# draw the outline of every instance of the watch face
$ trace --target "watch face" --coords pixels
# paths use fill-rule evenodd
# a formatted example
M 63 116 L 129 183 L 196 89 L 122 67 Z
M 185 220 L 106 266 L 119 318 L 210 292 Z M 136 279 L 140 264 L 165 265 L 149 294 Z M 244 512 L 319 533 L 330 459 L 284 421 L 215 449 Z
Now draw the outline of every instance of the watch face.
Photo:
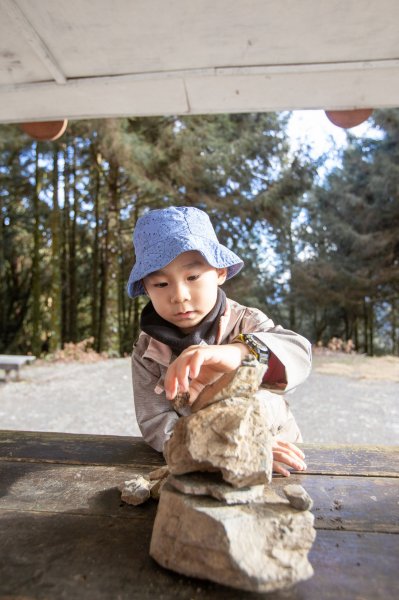
M 248 346 L 253 349 L 257 356 L 258 361 L 262 363 L 268 363 L 269 357 L 270 352 L 267 346 L 258 340 L 254 335 L 250 334 L 244 334 L 243 338 L 244 338 Z

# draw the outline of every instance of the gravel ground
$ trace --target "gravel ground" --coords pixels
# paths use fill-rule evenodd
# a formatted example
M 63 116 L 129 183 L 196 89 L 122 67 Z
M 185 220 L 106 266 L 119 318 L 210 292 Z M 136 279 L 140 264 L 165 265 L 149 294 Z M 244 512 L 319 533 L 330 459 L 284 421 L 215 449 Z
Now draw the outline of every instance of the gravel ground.
M 22 370 L 22 381 L 0 382 L 0 429 L 120 435 L 140 435 L 135 417 L 133 401 L 129 359 L 112 359 L 89 364 L 75 363 L 25 366 Z M 333 443 L 398 445 L 399 441 L 399 381 L 361 379 L 352 376 L 325 374 L 316 367 L 309 379 L 287 397 L 303 434 L 304 440 L 309 443 Z

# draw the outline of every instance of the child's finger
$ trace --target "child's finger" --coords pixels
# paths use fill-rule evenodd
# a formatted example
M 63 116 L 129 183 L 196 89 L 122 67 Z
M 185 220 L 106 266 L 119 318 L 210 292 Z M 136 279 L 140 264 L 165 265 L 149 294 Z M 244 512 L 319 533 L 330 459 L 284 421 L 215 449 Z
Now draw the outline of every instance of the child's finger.
M 273 459 L 285 464 L 297 470 L 306 470 L 307 466 L 301 458 L 297 457 L 291 455 L 286 452 L 279 450 L 273 450 Z
M 195 351 L 191 357 L 190 358 L 190 367 L 189 374 L 192 380 L 197 378 L 204 363 L 205 357 L 203 352 L 199 351 Z
M 305 458 L 305 455 L 303 451 L 297 446 L 293 443 L 280 440 L 277 439 L 274 443 L 281 447 L 285 448 L 296 455 L 303 459 Z
M 273 472 L 276 472 L 281 474 L 285 476 L 285 477 L 289 477 L 290 476 L 290 472 L 286 469 L 281 464 L 276 461 L 273 461 Z
M 186 363 L 183 363 L 180 367 L 177 374 L 177 378 L 179 391 L 183 392 L 187 392 L 189 388 L 189 381 L 190 365 Z
M 173 380 L 167 383 L 166 379 L 164 384 L 166 397 L 168 400 L 172 400 L 176 397 L 178 389 L 178 384 L 177 379 L 173 379 Z

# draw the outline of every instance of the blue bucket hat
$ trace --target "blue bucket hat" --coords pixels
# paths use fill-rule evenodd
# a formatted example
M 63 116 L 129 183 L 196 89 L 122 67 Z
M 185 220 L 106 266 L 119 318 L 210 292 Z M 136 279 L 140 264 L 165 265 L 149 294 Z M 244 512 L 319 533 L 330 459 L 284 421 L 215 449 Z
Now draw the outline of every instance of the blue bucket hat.
M 136 257 L 136 262 L 131 271 L 127 286 L 127 292 L 131 298 L 146 294 L 141 280 L 151 273 L 161 269 L 171 262 L 183 252 L 195 250 L 200 252 L 208 263 L 213 267 L 218 268 L 227 267 L 227 278 L 231 278 L 240 271 L 244 263 L 237 255 L 219 242 L 208 215 L 203 211 L 193 207 L 168 207 L 170 208 L 153 210 L 138 219 L 134 230 L 133 239 Z

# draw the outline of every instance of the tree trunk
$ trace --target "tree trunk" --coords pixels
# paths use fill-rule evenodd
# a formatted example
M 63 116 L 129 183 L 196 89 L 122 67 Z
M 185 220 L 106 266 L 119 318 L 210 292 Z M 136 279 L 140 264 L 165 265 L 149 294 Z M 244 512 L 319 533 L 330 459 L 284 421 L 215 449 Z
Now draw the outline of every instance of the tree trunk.
M 50 296 L 51 300 L 51 324 L 50 351 L 54 352 L 61 347 L 61 288 L 62 290 L 61 279 L 60 250 L 60 213 L 58 197 L 59 174 L 58 171 L 58 149 L 55 145 L 53 155 L 53 205 L 50 219 L 52 239 L 51 269 L 52 273 L 51 290 Z
M 131 334 L 134 342 L 138 338 L 140 330 L 140 310 L 141 306 L 140 297 L 136 297 L 133 301 L 134 308 L 133 309 L 133 320 Z M 140 203 L 136 202 L 134 213 L 134 226 L 135 226 L 139 217 L 139 204 Z M 135 256 L 134 259 L 135 261 Z
M 369 325 L 369 355 L 372 356 L 374 355 L 374 303 L 370 301 L 369 306 L 369 319 L 368 317 Z
M 78 302 L 77 293 L 76 252 L 76 232 L 78 208 L 78 196 L 76 170 L 76 147 L 73 143 L 72 148 L 71 182 L 73 187 L 71 195 L 73 199 L 73 216 L 70 229 L 69 250 L 69 271 L 70 293 L 69 318 L 70 324 L 70 339 L 74 342 L 78 342 L 77 325 L 77 306 Z
M 368 328 L 368 316 L 367 301 L 364 297 L 363 310 L 364 332 L 363 338 L 364 344 L 364 351 L 367 355 L 369 352 L 369 346 L 368 341 L 369 343 Z
M 289 307 L 289 322 L 291 331 L 296 329 L 296 319 L 295 294 L 295 283 L 293 277 L 293 273 L 295 262 L 295 247 L 292 234 L 292 221 L 290 216 L 290 220 L 288 224 L 288 250 L 289 254 L 288 257 L 289 261 L 290 279 L 290 284 Z
M 68 146 L 64 151 L 64 205 L 62 215 L 61 244 L 61 272 L 62 294 L 62 346 L 70 340 L 70 313 L 69 309 L 70 297 L 69 266 L 69 248 L 70 226 L 70 216 L 69 191 L 70 187 L 69 182 L 69 159 Z
M 93 199 L 95 222 L 93 253 L 92 276 L 92 293 L 91 316 L 91 327 L 92 335 L 94 338 L 94 348 L 98 349 L 98 329 L 99 317 L 98 313 L 99 299 L 99 239 L 100 217 L 99 205 L 100 199 L 100 188 L 101 186 L 100 173 L 98 168 L 94 168 L 95 185 L 94 188 Z
M 118 267 L 117 238 L 118 210 L 119 201 L 118 194 L 118 186 L 119 166 L 113 158 L 109 163 L 109 172 L 107 181 L 108 185 L 108 204 L 106 216 L 104 220 L 105 231 L 102 249 L 101 272 L 100 307 L 99 314 L 99 330 L 98 351 L 111 350 L 118 350 L 120 345 L 119 343 L 118 320 Z
M 40 258 L 39 254 L 40 250 L 40 207 L 39 203 L 40 183 L 39 158 L 39 144 L 36 142 L 35 155 L 35 183 L 33 199 L 33 250 L 32 273 L 32 351 L 35 356 L 40 356 L 41 350 L 41 341 L 40 337 L 41 331 L 41 321 L 40 298 L 41 289 L 40 280 Z
M 118 297 L 118 233 L 119 211 L 119 192 L 118 188 L 119 166 L 115 159 L 111 159 L 110 164 L 108 184 L 109 188 L 108 233 L 107 247 L 108 249 L 107 260 L 107 290 L 106 299 L 107 305 L 105 329 L 107 349 L 110 349 L 119 351 L 121 344 L 121 332 L 118 325 L 119 306 Z
M 399 354 L 399 350 L 397 338 L 397 314 L 396 310 L 397 304 L 396 299 L 393 299 L 391 305 L 391 334 L 392 350 L 392 354 L 394 355 Z
M 353 326 L 353 333 L 355 348 L 356 351 L 359 351 L 359 337 L 358 326 L 358 322 L 357 318 L 355 318 Z
M 7 317 L 6 319 L 7 310 L 6 293 L 7 295 L 6 280 L 5 255 L 5 227 L 3 206 L 4 202 L 2 193 L 0 195 L 0 334 L 1 340 L 0 347 L 4 347 L 6 344 L 6 331 Z

